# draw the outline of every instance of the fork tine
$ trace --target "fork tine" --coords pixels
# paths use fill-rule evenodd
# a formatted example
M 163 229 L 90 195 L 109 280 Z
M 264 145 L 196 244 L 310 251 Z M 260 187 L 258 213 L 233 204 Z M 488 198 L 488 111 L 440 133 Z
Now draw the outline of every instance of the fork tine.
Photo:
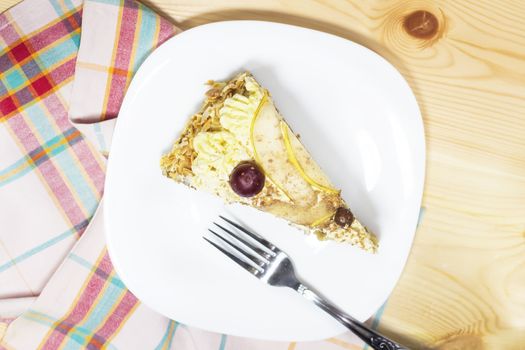
M 267 260 L 271 258 L 271 256 L 268 252 L 257 247 L 257 246 L 250 242 L 244 237 L 233 231 L 226 228 L 219 224 L 214 222 L 214 224 L 228 234 L 234 237 L 248 247 L 254 251 L 259 255 L 263 257 Z
M 262 260 L 260 256 L 247 251 L 246 251 L 232 242 L 226 239 L 214 231 L 210 229 L 207 230 L 210 232 L 222 241 L 228 245 L 233 248 L 248 259 L 258 265 L 261 266 L 266 262 Z
M 251 265 L 237 257 L 233 254 L 229 252 L 228 251 L 217 244 L 210 240 L 205 237 L 202 238 L 219 250 L 247 271 L 256 276 L 258 275 L 260 271 Z
M 256 241 L 258 242 L 270 250 L 273 251 L 277 249 L 273 244 L 265 239 L 261 236 L 246 229 L 240 225 L 228 219 L 221 215 L 219 215 L 219 217 L 246 234 Z

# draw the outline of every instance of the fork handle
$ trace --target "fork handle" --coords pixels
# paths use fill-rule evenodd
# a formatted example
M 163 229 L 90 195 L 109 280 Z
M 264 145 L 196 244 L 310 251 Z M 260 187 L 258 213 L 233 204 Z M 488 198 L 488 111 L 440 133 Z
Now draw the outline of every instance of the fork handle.
M 383 350 L 395 350 L 408 349 L 376 332 L 344 312 L 304 284 L 301 283 L 297 286 L 296 291 L 307 299 L 312 301 L 326 312 L 332 316 L 374 349 Z

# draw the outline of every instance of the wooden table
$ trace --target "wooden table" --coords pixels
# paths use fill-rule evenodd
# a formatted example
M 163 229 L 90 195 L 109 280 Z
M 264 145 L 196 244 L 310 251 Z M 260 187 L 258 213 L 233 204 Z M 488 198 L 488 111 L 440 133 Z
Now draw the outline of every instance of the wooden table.
M 226 1 L 186 0 L 147 0 L 146 3 L 185 29 L 209 22 L 236 19 L 259 19 L 294 24 L 335 34 L 357 42 L 379 53 L 395 65 L 408 81 L 416 95 L 424 118 L 427 147 L 427 174 L 423 204 L 426 209 L 406 268 L 387 305 L 380 324 L 380 331 L 417 348 L 417 344 L 446 349 L 525 349 L 525 1 L 472 0 L 420 1 L 357 0 L 281 1 L 230 0 Z M 11 6 L 18 0 L 0 0 L 0 12 Z

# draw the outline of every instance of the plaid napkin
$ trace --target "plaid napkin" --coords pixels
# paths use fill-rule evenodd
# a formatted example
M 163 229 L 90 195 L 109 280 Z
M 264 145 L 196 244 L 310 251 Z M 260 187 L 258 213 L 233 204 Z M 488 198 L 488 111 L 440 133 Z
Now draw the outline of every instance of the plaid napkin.
M 148 54 L 164 41 L 177 33 L 178 29 L 142 4 L 131 0 L 27 0 L 0 15 L 0 349 L 231 349 L 362 349 L 362 342 L 350 333 L 320 342 L 292 343 L 258 341 L 212 333 L 189 327 L 155 313 L 142 304 L 126 288 L 114 271 L 105 246 L 101 205 L 107 154 L 110 148 L 112 131 L 125 91 L 134 73 Z

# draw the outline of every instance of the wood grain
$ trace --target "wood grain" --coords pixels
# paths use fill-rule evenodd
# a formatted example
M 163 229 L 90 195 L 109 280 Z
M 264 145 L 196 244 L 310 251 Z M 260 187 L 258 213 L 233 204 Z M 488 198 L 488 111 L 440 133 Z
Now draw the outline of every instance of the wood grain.
M 525 349 L 525 1 L 466 0 L 458 1 L 374 1 L 356 0 L 292 1 L 146 0 L 147 4 L 169 17 L 183 29 L 214 21 L 233 19 L 259 19 L 295 24 L 335 34 L 357 42 L 381 54 L 399 69 L 414 90 L 424 117 L 427 147 L 427 173 L 424 200 L 425 214 L 418 232 L 408 264 L 387 305 L 380 327 L 383 332 L 416 348 L 465 349 Z M 438 24 L 436 35 L 421 40 L 407 33 L 403 25 L 405 18 L 414 11 L 426 11 L 435 16 Z M 17 0 L 0 0 L 0 11 L 12 6 Z

